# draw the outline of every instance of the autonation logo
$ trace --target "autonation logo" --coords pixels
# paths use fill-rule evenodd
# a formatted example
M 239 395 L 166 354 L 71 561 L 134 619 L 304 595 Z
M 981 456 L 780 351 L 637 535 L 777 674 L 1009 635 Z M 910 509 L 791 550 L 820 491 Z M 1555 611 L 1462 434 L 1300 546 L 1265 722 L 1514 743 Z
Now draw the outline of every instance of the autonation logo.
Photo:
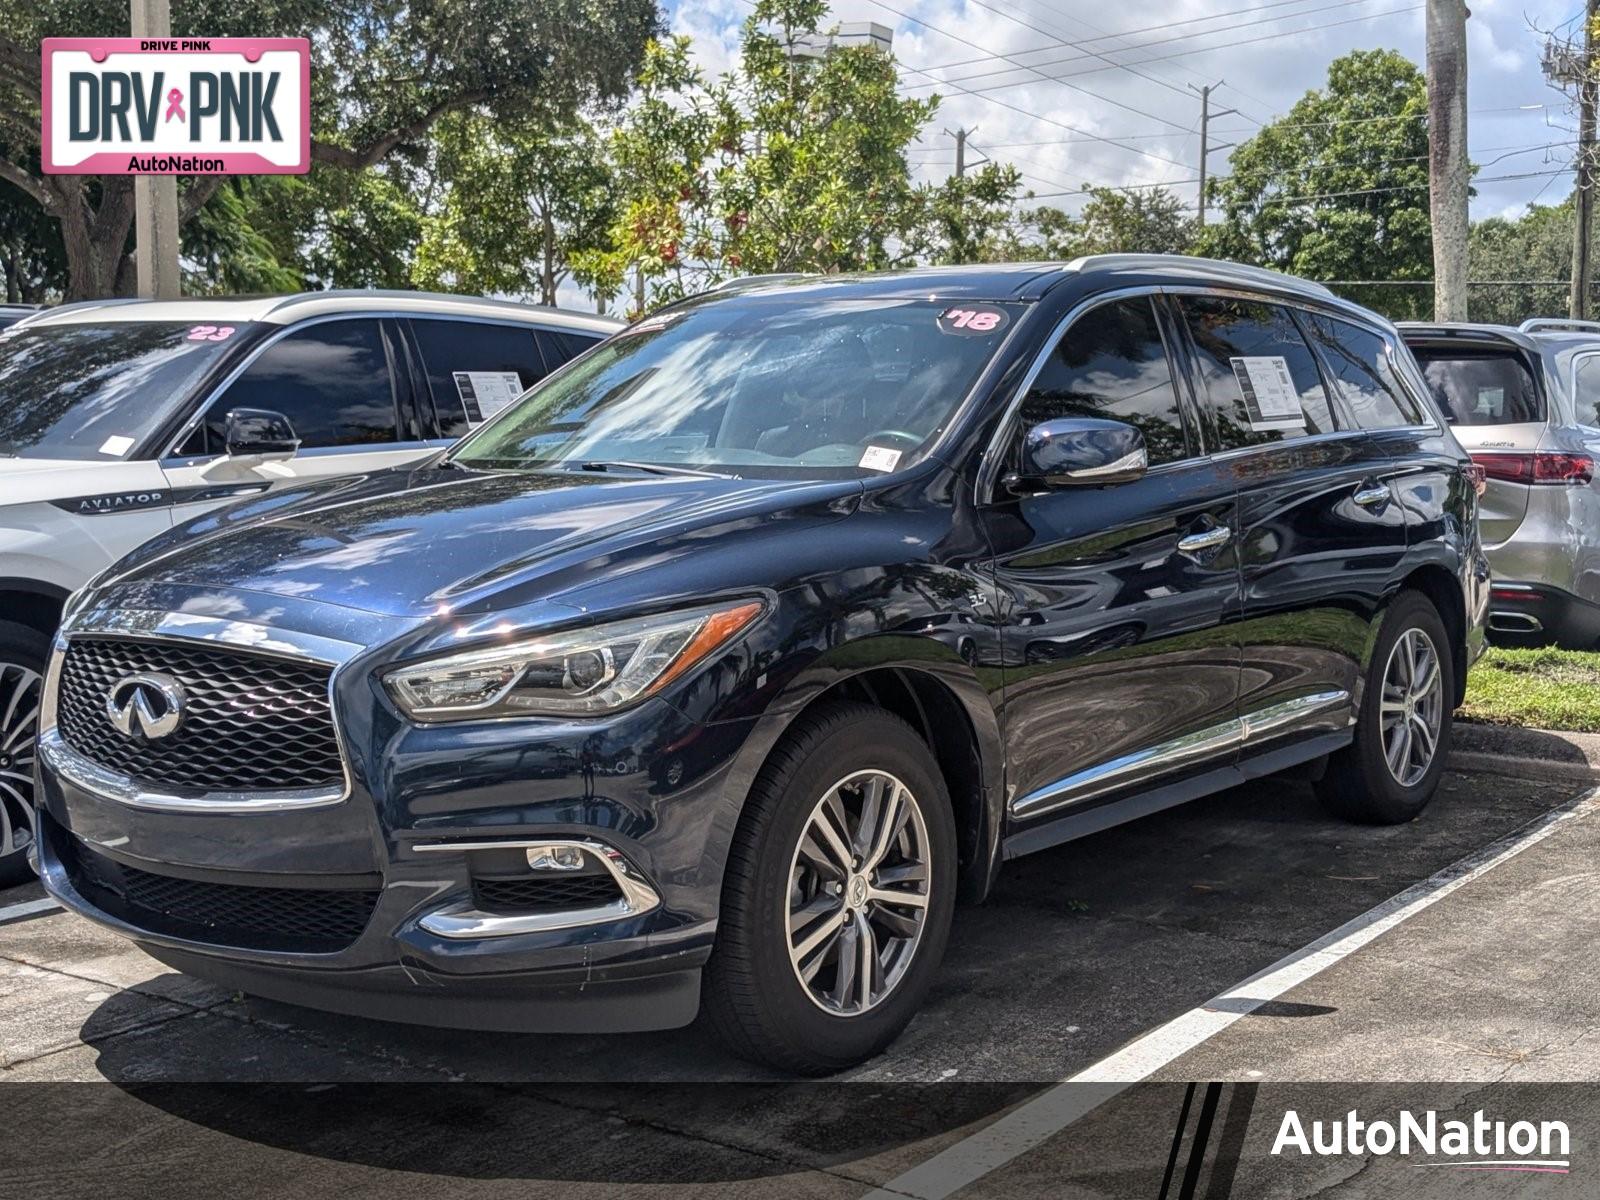
M 1565 1174 L 1569 1172 L 1570 1132 L 1563 1121 L 1507 1121 L 1488 1118 L 1481 1109 L 1469 1120 L 1442 1120 L 1431 1110 L 1420 1115 L 1401 1109 L 1392 1120 L 1363 1120 L 1357 1110 L 1350 1110 L 1341 1120 L 1304 1122 L 1296 1110 L 1285 1111 L 1271 1154 L 1279 1157 L 1295 1150 L 1302 1156 L 1374 1155 L 1424 1156 L 1444 1160 L 1411 1164 L 1420 1167 L 1447 1167 L 1467 1170 Z

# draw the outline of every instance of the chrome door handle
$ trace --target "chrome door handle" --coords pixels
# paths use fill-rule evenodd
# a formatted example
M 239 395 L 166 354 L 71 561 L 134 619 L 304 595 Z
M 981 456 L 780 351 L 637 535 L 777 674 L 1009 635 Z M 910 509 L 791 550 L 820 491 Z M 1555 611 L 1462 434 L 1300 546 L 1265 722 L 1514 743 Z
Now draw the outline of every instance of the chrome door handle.
M 1233 537 L 1233 531 L 1229 527 L 1220 525 L 1201 532 L 1185 536 L 1177 542 L 1177 549 L 1183 553 L 1195 553 L 1224 545 Z
M 1352 497 L 1355 503 L 1364 507 L 1375 507 L 1385 503 L 1391 498 L 1391 492 L 1387 485 L 1380 483 L 1372 486 L 1365 486 L 1357 490 Z

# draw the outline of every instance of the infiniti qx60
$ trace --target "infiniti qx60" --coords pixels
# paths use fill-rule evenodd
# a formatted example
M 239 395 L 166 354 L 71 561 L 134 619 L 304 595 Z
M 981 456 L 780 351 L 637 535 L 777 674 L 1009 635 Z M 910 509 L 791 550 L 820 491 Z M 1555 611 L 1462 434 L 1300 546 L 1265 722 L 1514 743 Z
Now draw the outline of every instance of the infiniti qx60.
M 1436 791 L 1468 665 L 1480 648 L 1489 577 L 1476 532 L 1477 477 L 1390 324 L 1312 284 L 1199 259 L 1115 256 L 1074 262 L 764 281 L 691 299 L 644 319 L 556 372 L 451 449 L 419 464 L 277 490 L 188 522 L 121 561 L 76 597 L 54 642 L 41 717 L 40 860 L 51 893 L 181 970 L 270 998 L 385 1018 L 493 1029 L 621 1031 L 682 1026 L 702 1011 L 736 1051 L 793 1072 L 828 1073 L 881 1051 L 914 1016 L 938 970 L 958 897 L 981 899 L 1006 860 L 1256 777 L 1300 767 L 1332 813 L 1363 823 L 1412 820 Z

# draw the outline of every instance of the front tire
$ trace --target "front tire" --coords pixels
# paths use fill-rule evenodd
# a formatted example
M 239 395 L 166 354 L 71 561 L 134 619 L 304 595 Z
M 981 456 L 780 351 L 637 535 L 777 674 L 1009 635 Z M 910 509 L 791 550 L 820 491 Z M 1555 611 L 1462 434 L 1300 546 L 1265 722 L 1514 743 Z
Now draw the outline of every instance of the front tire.
M 1431 602 L 1418 592 L 1403 592 L 1390 608 L 1374 650 L 1352 745 L 1330 757 L 1329 768 L 1315 790 L 1326 809 L 1347 820 L 1370 824 L 1401 824 L 1416 818 L 1434 797 L 1450 748 L 1456 690 L 1454 658 L 1443 622 Z
M 33 775 L 38 712 L 49 639 L 35 629 L 8 621 L 0 621 L 0 887 L 11 886 L 32 876 L 26 855 L 34 839 Z
M 793 1074 L 816 1075 L 838 1072 L 878 1054 L 899 1035 L 921 1005 L 942 958 L 949 936 L 956 889 L 956 836 L 948 791 L 928 746 L 903 720 L 867 704 L 841 703 L 805 717 L 772 753 L 749 796 L 730 850 L 715 949 L 706 969 L 704 1009 L 711 1028 L 740 1056 Z

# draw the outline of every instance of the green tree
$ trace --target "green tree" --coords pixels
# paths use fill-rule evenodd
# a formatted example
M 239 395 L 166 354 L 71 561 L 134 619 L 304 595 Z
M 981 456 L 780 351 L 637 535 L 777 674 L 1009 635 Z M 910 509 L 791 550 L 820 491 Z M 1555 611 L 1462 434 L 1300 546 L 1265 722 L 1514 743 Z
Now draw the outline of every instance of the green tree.
M 1557 205 L 1534 205 L 1516 219 L 1494 217 L 1475 222 L 1469 232 L 1469 278 L 1477 282 L 1468 293 L 1472 320 L 1516 324 L 1533 315 L 1563 315 L 1567 312 L 1575 220 L 1572 197 Z
M 1368 49 L 1347 54 L 1330 64 L 1327 88 L 1307 92 L 1282 119 L 1267 124 L 1233 152 L 1228 177 L 1213 181 L 1209 194 L 1217 209 L 1217 221 L 1206 229 L 1198 245 L 1207 253 L 1268 266 L 1313 279 L 1427 280 L 1432 274 L 1427 155 L 1426 88 L 1423 73 L 1399 52 Z M 1401 315 L 1426 312 L 1432 303 L 1425 289 L 1388 288 L 1358 298 Z
M 1052 260 L 1071 259 L 1084 255 L 1112 253 L 1150 253 L 1179 254 L 1189 252 L 1195 239 L 1195 223 L 1184 201 L 1167 188 L 1131 190 L 1084 185 L 1089 198 L 1076 217 L 1054 207 L 1041 207 L 1023 215 L 1022 221 L 1037 234 L 1028 257 Z
M 572 256 L 604 247 L 607 231 L 615 216 L 613 176 L 596 129 L 580 117 L 558 126 L 540 122 L 500 123 L 473 112 L 448 119 L 437 130 L 439 170 L 448 187 L 441 210 L 425 219 L 413 277 L 421 286 L 535 297 L 554 306 L 559 284 L 570 275 Z
M 420 165 L 430 130 L 450 113 L 479 109 L 499 120 L 521 120 L 535 113 L 553 121 L 588 104 L 619 100 L 630 87 L 644 47 L 661 23 L 652 0 L 417 0 L 177 0 L 173 14 L 174 35 L 306 35 L 312 40 L 313 161 L 357 173 L 394 159 Z M 131 180 L 125 177 L 42 175 L 38 168 L 41 37 L 127 34 L 128 15 L 123 0 L 0 0 L 0 179 L 22 192 L 57 224 L 68 269 L 67 293 L 71 298 L 126 292 L 132 286 L 128 252 L 133 215 Z M 180 220 L 189 223 L 223 186 L 220 177 L 200 177 L 180 189 Z
M 976 171 L 963 175 L 952 175 L 940 184 L 921 187 L 916 196 L 919 211 L 913 219 L 909 248 L 918 256 L 933 262 L 954 264 L 1015 259 L 1012 209 L 1021 185 L 1021 174 L 1012 164 L 986 163 Z
M 905 260 L 918 238 L 917 223 L 927 208 L 911 181 L 904 151 L 935 110 L 937 100 L 898 96 L 894 59 L 867 46 L 836 46 L 821 55 L 798 52 L 821 29 L 828 10 L 823 0 L 759 0 L 743 28 L 740 61 L 730 74 L 710 82 L 690 62 L 686 40 L 657 43 L 641 73 L 641 92 L 611 139 L 620 199 L 609 251 L 583 257 L 581 271 L 607 288 L 633 284 L 635 305 L 673 298 L 742 272 L 876 270 Z

